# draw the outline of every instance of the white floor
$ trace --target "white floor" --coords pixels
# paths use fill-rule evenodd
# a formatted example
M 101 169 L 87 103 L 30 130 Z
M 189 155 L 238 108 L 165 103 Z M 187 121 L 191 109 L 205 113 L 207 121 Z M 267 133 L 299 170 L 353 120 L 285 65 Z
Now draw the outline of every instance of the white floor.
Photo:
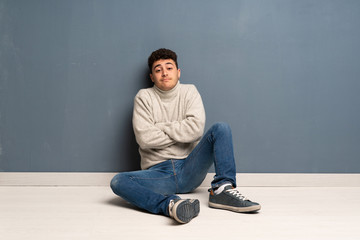
M 176 224 L 172 219 L 144 212 L 133 207 L 113 194 L 109 187 L 0 187 L 0 240 L 25 239 L 60 239 L 64 240 L 73 239 L 99 240 L 106 239 L 155 239 L 159 240 L 168 239 L 244 239 L 248 240 L 253 239 L 299 239 L 303 240 L 314 239 L 360 239 L 360 187 L 354 187 L 259 187 L 243 187 L 238 189 L 252 200 L 262 203 L 262 210 L 257 214 L 242 214 L 221 210 L 210 209 L 207 205 L 208 192 L 206 188 L 200 188 L 194 193 L 180 196 L 184 198 L 198 198 L 201 202 L 201 210 L 199 216 L 188 224 L 182 225 Z

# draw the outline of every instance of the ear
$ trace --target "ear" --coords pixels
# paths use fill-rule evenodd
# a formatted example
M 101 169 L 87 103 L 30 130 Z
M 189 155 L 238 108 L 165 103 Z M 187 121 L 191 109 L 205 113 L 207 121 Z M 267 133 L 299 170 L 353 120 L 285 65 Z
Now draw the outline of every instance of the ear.
M 182 70 L 178 69 L 178 79 L 180 79 L 181 71 Z
M 150 72 L 150 78 L 152 82 L 154 82 L 153 77 L 153 76 Z

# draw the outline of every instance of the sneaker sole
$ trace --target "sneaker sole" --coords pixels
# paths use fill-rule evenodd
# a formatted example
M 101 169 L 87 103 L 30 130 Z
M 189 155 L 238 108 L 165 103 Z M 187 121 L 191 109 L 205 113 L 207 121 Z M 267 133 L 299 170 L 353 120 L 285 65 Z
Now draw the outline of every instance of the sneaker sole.
M 200 204 L 198 200 L 196 199 L 192 199 L 194 200 L 186 201 L 180 201 L 176 202 L 173 208 L 177 209 L 175 210 L 176 214 L 174 215 L 174 219 L 180 223 L 187 223 L 189 222 L 195 217 L 199 214 L 200 210 Z M 178 208 L 181 208 L 181 214 L 178 213 Z
M 209 207 L 215 208 L 228 210 L 236 212 L 244 213 L 245 212 L 255 212 L 260 210 L 261 209 L 261 205 L 255 205 L 247 207 L 236 207 L 225 205 L 209 202 Z

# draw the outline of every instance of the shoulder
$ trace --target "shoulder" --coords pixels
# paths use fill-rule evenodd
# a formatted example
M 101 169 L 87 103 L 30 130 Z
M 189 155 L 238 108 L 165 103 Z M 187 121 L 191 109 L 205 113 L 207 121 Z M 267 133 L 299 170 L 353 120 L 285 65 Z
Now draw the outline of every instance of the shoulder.
M 181 87 L 181 92 L 185 93 L 189 93 L 198 94 L 198 91 L 195 85 L 193 84 L 182 84 L 180 85 Z
M 136 93 L 135 99 L 147 99 L 152 97 L 153 93 L 153 89 L 151 88 L 147 88 L 143 89 L 140 89 L 137 94 Z
M 148 107 L 151 106 L 154 98 L 154 93 L 152 88 L 147 88 L 145 89 L 140 89 L 134 98 L 134 101 L 135 107 L 138 106 Z
M 194 84 L 181 84 L 181 95 L 185 97 L 187 99 L 191 99 L 201 97 L 199 92 Z

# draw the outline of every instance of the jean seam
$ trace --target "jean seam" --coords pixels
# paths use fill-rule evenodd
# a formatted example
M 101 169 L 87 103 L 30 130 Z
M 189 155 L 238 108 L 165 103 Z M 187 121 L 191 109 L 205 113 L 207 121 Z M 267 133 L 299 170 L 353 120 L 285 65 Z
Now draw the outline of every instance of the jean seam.
M 217 176 L 220 175 L 221 175 L 222 171 L 221 172 L 221 167 L 218 163 L 217 155 L 216 152 L 216 148 L 214 147 L 215 141 L 212 140 L 214 139 L 219 140 L 216 138 L 214 138 L 213 133 L 213 131 L 212 131 L 208 138 L 212 138 L 207 140 L 213 142 L 212 147 L 213 145 L 214 156 L 215 172 Z
M 179 190 L 178 185 L 178 179 L 175 167 L 174 161 L 175 160 L 171 159 L 173 170 L 173 175 L 175 180 L 176 188 L 176 192 L 180 191 Z
M 164 177 L 158 178 L 160 177 L 154 178 L 143 178 L 137 177 L 129 176 L 130 179 L 134 179 L 145 180 L 150 180 L 155 179 L 153 180 L 167 179 L 172 177 L 172 175 Z

